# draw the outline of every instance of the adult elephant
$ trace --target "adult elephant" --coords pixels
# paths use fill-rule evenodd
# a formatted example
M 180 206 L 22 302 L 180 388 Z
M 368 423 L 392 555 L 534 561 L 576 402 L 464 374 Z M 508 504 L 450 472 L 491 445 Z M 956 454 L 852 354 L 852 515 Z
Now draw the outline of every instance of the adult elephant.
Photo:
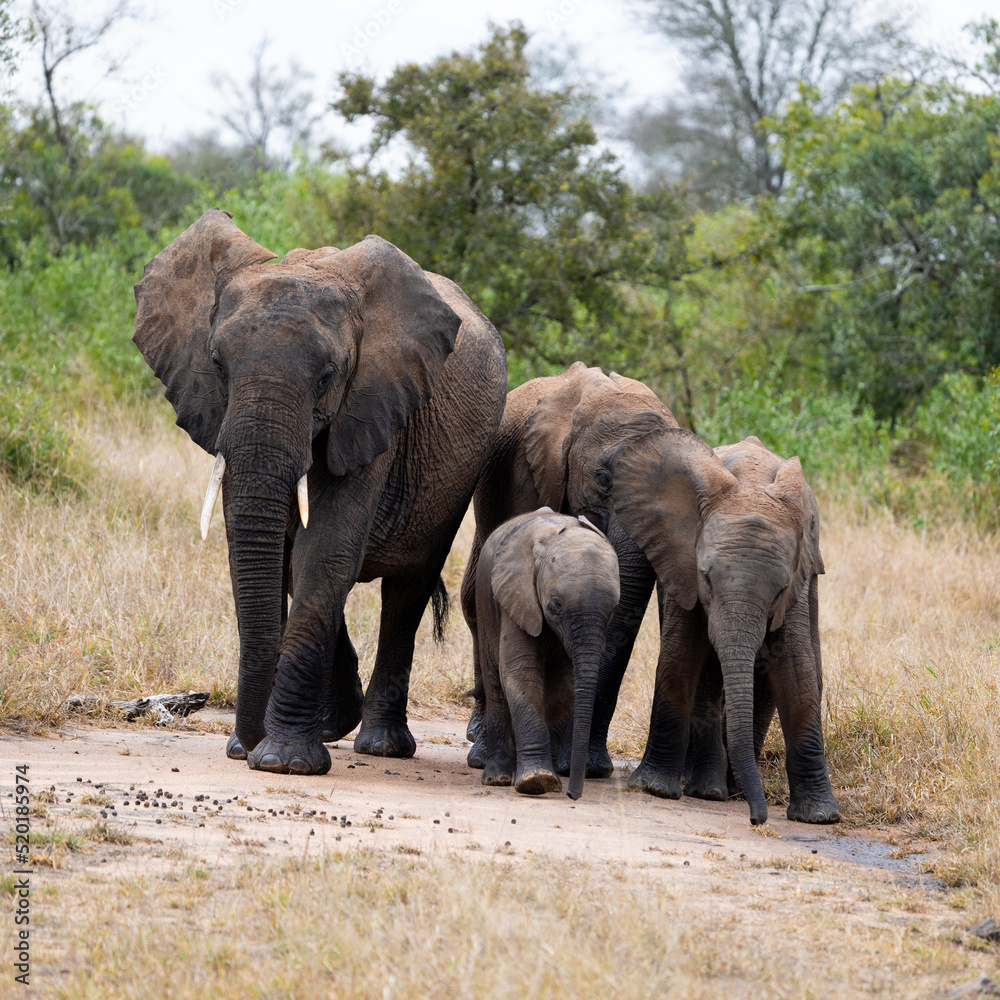
M 656 569 L 661 602 L 661 642 L 648 740 L 642 762 L 629 779 L 631 785 L 664 797 L 679 798 L 687 759 L 690 773 L 684 793 L 717 800 L 727 798 L 726 756 L 749 804 L 752 824 L 766 822 L 767 807 L 756 762 L 776 707 L 785 741 L 790 797 L 787 818 L 812 823 L 838 822 L 841 815 L 830 785 L 821 724 L 822 676 L 818 621 L 818 575 L 825 571 L 819 548 L 819 510 L 796 457 L 786 461 L 752 438 L 714 450 L 691 432 L 676 430 L 650 434 L 629 444 L 620 457 L 616 472 L 615 510 L 624 527 Z M 726 747 L 721 740 L 722 692 L 725 696 Z
M 339 739 L 362 721 L 354 750 L 382 756 L 412 756 L 416 746 L 407 726 L 406 704 L 415 632 L 492 444 L 503 408 L 506 374 L 504 350 L 495 329 L 453 282 L 423 271 L 395 246 L 374 235 L 346 249 L 291 250 L 281 261 L 238 229 L 227 211 L 210 210 L 149 263 L 136 290 L 135 342 L 161 382 L 182 426 L 196 443 L 217 457 L 203 516 L 203 531 L 221 484 L 240 641 L 236 726 L 226 751 L 257 769 L 308 774 L 328 771 L 331 757 L 322 742 Z M 344 602 L 355 582 L 383 578 L 379 647 L 367 695 L 362 695 L 355 652 L 344 621 Z
M 476 534 L 462 586 L 462 609 L 473 637 L 476 702 L 467 735 L 475 741 L 469 756 L 470 766 L 483 767 L 485 758 L 480 729 L 486 710 L 477 640 L 476 569 L 483 542 L 499 525 L 510 518 L 546 506 L 557 512 L 585 516 L 605 533 L 619 559 L 620 601 L 608 628 L 593 711 L 586 774 L 590 778 L 608 777 L 614 769 L 605 743 L 622 679 L 655 581 L 655 574 L 646 558 L 621 527 L 612 507 L 615 461 L 629 442 L 656 429 L 677 428 L 675 417 L 650 389 L 634 380 L 577 362 L 562 374 L 532 380 L 509 392 L 493 452 L 474 494 Z M 569 774 L 571 718 L 567 718 L 564 729 L 553 732 L 559 774 Z

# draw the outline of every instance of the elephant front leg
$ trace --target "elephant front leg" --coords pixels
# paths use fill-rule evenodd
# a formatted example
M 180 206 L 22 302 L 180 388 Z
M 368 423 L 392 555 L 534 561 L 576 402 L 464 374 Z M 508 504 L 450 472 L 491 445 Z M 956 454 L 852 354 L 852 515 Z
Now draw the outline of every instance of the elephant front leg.
M 341 735 L 356 725 L 361 694 L 357 671 L 357 658 L 346 629 L 343 610 L 349 592 L 360 571 L 365 534 L 338 530 L 333 503 L 318 504 L 309 530 L 297 533 L 292 556 L 293 598 L 284 631 L 275 682 L 268 701 L 264 722 L 266 736 L 247 757 L 249 767 L 278 773 L 323 774 L 330 769 L 330 756 L 322 740 Z M 353 522 L 339 510 L 344 524 Z M 364 491 L 358 488 L 357 499 L 363 499 Z
M 685 611 L 664 595 L 661 626 L 661 646 L 655 682 L 648 740 L 642 761 L 628 779 L 629 786 L 663 798 L 679 798 L 682 793 L 682 777 L 688 750 L 691 711 L 700 672 L 709 650 L 703 620 L 697 608 L 690 612 Z
M 512 784 L 516 768 L 516 752 L 510 711 L 500 679 L 499 654 L 499 618 L 494 614 L 491 619 L 489 641 L 479 643 L 481 672 L 481 681 L 484 687 L 485 707 L 483 722 L 478 737 L 482 745 L 482 785 L 508 786 Z
M 294 604 L 290 624 L 279 662 L 277 676 L 265 717 L 266 737 L 246 756 L 250 768 L 280 773 L 305 774 L 323 774 L 330 770 L 331 759 L 322 739 L 330 682 L 328 666 L 342 622 L 342 609 L 336 616 L 335 621 L 324 628 L 314 621 L 306 630 L 308 640 L 300 640 L 292 626 L 296 617 Z
M 549 733 L 545 715 L 545 700 L 546 696 L 544 666 L 547 644 L 545 631 L 539 639 L 527 635 L 503 614 L 500 642 L 500 677 L 511 720 L 516 754 L 515 790 L 521 794 L 538 795 L 560 790 L 561 784 L 553 764 Z M 568 665 L 565 672 L 571 674 Z
M 607 745 L 609 729 L 614 714 L 621 685 L 655 582 L 655 574 L 644 555 L 628 537 L 615 519 L 609 527 L 609 534 L 619 559 L 620 598 L 607 632 L 604 655 L 598 680 L 590 735 L 586 778 L 608 778 L 613 774 L 614 766 Z M 563 730 L 564 735 L 559 745 L 559 773 L 568 775 L 572 727 L 571 716 Z
M 684 795 L 715 801 L 724 801 L 728 798 L 727 775 L 727 758 L 723 740 L 722 707 L 723 682 L 718 658 L 711 653 L 706 659 L 697 688 L 691 718 L 684 790 Z
M 832 789 L 825 755 L 821 721 L 821 683 L 805 614 L 792 614 L 773 643 L 774 652 L 769 677 L 784 737 L 786 752 L 786 768 L 789 782 L 790 800 L 787 812 L 788 820 L 820 824 L 840 822 L 841 811 Z

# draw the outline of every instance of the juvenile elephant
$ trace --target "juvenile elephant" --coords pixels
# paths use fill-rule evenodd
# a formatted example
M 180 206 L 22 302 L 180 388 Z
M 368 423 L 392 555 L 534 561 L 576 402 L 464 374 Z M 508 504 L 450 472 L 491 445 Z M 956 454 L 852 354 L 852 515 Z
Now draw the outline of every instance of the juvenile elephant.
M 240 641 L 236 726 L 226 752 L 259 770 L 325 774 L 331 761 L 323 742 L 339 739 L 362 720 L 354 750 L 379 756 L 411 756 L 416 748 L 405 715 L 415 633 L 496 433 L 506 389 L 505 355 L 497 331 L 453 282 L 423 271 L 395 246 L 374 235 L 346 249 L 291 250 L 281 261 L 236 228 L 229 213 L 211 209 L 147 264 L 136 290 L 135 342 L 165 388 L 180 425 L 199 446 L 217 456 L 203 515 L 204 533 L 221 485 Z M 362 696 L 355 652 L 344 622 L 344 601 L 355 582 L 383 578 L 378 654 L 366 696 Z
M 653 430 L 678 426 L 670 410 L 645 385 L 612 372 L 611 376 L 577 362 L 561 375 L 537 378 L 509 392 L 493 452 L 474 493 L 476 533 L 462 588 L 462 608 L 472 635 L 477 699 L 467 735 L 476 741 L 469 755 L 469 766 L 484 766 L 484 743 L 478 736 L 488 700 L 480 682 L 480 657 L 477 641 L 476 563 L 485 538 L 507 519 L 546 506 L 563 513 L 585 516 L 605 533 L 619 558 L 621 600 L 609 627 L 594 709 L 587 768 L 587 777 L 608 777 L 614 769 L 605 744 L 620 684 L 656 578 L 649 562 L 620 526 L 611 506 L 614 460 L 628 442 Z M 558 772 L 569 773 L 568 727 L 556 734 Z
M 713 450 L 689 431 L 665 431 L 648 435 L 623 450 L 616 472 L 615 508 L 623 525 L 656 569 L 661 602 L 661 642 L 647 748 L 629 784 L 663 797 L 680 797 L 696 693 L 698 698 L 686 794 L 715 799 L 727 798 L 726 754 L 749 804 L 752 824 L 765 823 L 768 810 L 756 764 L 776 706 L 786 745 L 786 764 L 790 788 L 789 819 L 820 824 L 840 820 L 825 761 L 820 711 L 822 680 L 818 622 L 818 575 L 825 571 L 819 548 L 818 507 L 796 457 L 785 462 L 754 437 Z M 724 689 L 727 745 L 723 747 L 720 717 Z
M 477 566 L 477 635 L 487 702 L 484 722 L 485 766 L 482 781 L 488 785 L 510 785 L 523 794 L 542 794 L 561 789 L 555 772 L 549 729 L 573 711 L 569 796 L 577 800 L 582 792 L 597 675 L 603 658 L 607 628 L 619 599 L 618 561 L 607 538 L 586 519 L 557 514 L 545 507 L 509 520 L 490 535 L 482 549 Z

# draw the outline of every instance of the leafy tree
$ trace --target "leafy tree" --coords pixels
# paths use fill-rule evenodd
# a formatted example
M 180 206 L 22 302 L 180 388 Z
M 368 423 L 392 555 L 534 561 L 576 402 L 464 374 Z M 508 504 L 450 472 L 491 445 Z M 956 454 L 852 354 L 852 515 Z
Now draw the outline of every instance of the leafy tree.
M 1000 362 L 1000 226 L 1000 99 L 993 95 L 971 94 L 945 82 L 927 86 L 891 80 L 856 88 L 851 100 L 830 114 L 817 113 L 807 94 L 790 109 L 779 129 L 791 181 L 781 207 L 787 238 L 796 240 L 802 292 L 822 297 L 818 333 L 834 383 L 858 392 L 879 418 L 898 420 L 947 372 L 959 371 L 984 376 Z
M 63 122 L 64 117 L 77 102 L 65 102 L 60 98 L 57 80 L 60 69 L 81 52 L 103 46 L 107 72 L 113 74 L 119 67 L 118 60 L 108 53 L 107 44 L 109 37 L 120 24 L 137 16 L 131 0 L 117 0 L 95 17 L 80 21 L 67 3 L 54 0 L 32 0 L 30 11 L 30 31 L 37 45 L 41 66 L 44 93 L 54 136 L 68 155 L 72 155 L 70 136 Z
M 796 95 L 800 81 L 818 91 L 827 110 L 845 97 L 854 82 L 877 79 L 901 59 L 906 23 L 872 0 L 634 0 L 638 15 L 682 53 L 684 93 L 658 108 L 637 112 L 629 129 L 632 140 L 655 168 L 668 177 L 685 176 L 692 188 L 715 205 L 732 199 L 780 192 L 784 184 L 785 166 L 775 143 L 771 123 Z
M 119 0 L 92 21 L 82 21 L 66 4 L 33 0 L 30 9 L 30 34 L 42 70 L 43 93 L 37 103 L 0 109 L 0 252 L 10 268 L 21 258 L 21 246 L 38 237 L 43 248 L 58 255 L 73 244 L 93 244 L 102 236 L 144 229 L 148 234 L 177 219 L 199 190 L 192 180 L 176 176 L 164 158 L 148 156 L 140 142 L 112 133 L 94 109 L 78 101 L 63 100 L 60 74 L 78 53 L 106 45 L 116 27 L 136 14 L 129 0 Z M 103 51 L 110 72 L 118 61 Z
M 0 221 L 0 238 L 11 265 L 18 259 L 17 242 L 26 243 L 40 235 L 46 248 L 57 255 L 73 244 L 93 244 L 101 236 L 142 229 L 151 234 L 164 225 L 177 221 L 199 190 L 191 180 L 176 176 L 165 159 L 148 155 L 140 143 L 113 134 L 93 111 L 77 103 L 61 111 L 58 127 L 44 108 L 31 109 L 24 115 L 7 114 L 0 122 Z
M 394 242 L 425 266 L 457 281 L 495 323 L 511 352 L 513 380 L 581 359 L 634 371 L 650 360 L 648 346 L 636 327 L 644 318 L 634 304 L 634 286 L 640 282 L 663 286 L 680 259 L 682 223 L 669 196 L 637 198 L 610 153 L 599 152 L 595 134 L 572 87 L 544 86 L 536 80 L 525 51 L 529 35 L 516 23 L 508 28 L 493 27 L 490 38 L 472 54 L 455 53 L 425 66 L 400 65 L 382 85 L 366 75 L 345 73 L 339 76 L 343 94 L 333 107 L 349 122 L 364 119 L 372 123 L 371 157 L 362 166 L 347 166 L 346 186 L 324 205 L 340 239 L 352 241 L 374 230 Z M 410 157 L 398 175 L 378 166 L 377 154 L 403 139 Z
M 6 88 L 6 82 L 3 78 L 9 75 L 14 67 L 16 45 L 25 32 L 24 26 L 11 14 L 14 6 L 13 0 L 0 0 L 0 97 L 4 96 Z

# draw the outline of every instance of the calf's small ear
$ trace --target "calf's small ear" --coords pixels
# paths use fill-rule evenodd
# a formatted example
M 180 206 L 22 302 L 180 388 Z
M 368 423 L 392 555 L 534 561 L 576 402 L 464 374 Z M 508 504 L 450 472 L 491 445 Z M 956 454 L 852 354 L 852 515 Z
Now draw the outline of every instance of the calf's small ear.
M 491 586 L 494 597 L 509 616 L 525 633 L 534 637 L 540 635 L 543 625 L 543 612 L 536 592 L 535 549 L 537 533 L 529 522 L 509 532 L 497 547 L 491 574 Z

